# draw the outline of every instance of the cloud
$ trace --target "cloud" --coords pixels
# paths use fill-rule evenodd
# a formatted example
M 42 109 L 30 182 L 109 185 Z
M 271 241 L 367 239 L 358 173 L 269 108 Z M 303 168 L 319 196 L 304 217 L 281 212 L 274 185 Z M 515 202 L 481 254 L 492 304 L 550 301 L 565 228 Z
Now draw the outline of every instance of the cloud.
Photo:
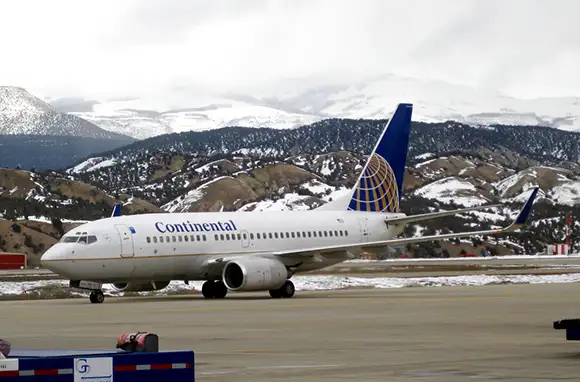
M 576 27 L 575 17 L 580 13 L 580 1 L 500 0 L 409 0 L 405 2 L 389 2 L 381 0 L 255 0 L 249 1 L 227 0 L 196 1 L 186 0 L 110 0 L 88 1 L 60 0 L 5 0 L 0 3 L 0 34 L 3 38 L 0 65 L 0 84 L 22 86 L 40 95 L 57 97 L 76 96 L 91 98 L 114 97 L 161 91 L 177 87 L 193 89 L 199 92 L 262 92 L 274 94 L 281 84 L 295 80 L 306 81 L 314 86 L 349 82 L 386 73 L 434 79 L 500 90 L 521 97 L 580 95 L 580 28 Z

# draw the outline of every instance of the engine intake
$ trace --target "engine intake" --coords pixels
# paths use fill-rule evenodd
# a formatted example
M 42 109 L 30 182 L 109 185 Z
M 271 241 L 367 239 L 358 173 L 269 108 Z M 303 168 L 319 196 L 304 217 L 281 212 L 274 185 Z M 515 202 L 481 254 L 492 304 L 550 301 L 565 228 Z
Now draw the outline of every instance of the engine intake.
M 137 282 L 113 283 L 112 285 L 114 289 L 120 292 L 132 292 L 149 291 L 160 290 L 165 288 L 169 285 L 170 281 L 152 281 L 148 282 Z
M 291 273 L 282 262 L 273 259 L 253 257 L 253 258 L 235 260 L 228 262 L 223 269 L 222 279 L 227 288 L 233 291 L 248 291 L 271 290 L 280 288 L 291 275 Z

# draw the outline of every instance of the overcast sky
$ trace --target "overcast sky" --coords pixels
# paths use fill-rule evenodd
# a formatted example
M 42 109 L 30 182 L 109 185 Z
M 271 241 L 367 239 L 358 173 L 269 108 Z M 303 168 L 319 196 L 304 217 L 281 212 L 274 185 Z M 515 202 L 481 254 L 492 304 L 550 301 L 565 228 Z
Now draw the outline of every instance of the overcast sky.
M 315 85 L 338 82 L 343 83 L 375 75 L 389 73 L 407 76 L 439 79 L 457 83 L 494 88 L 519 97 L 580 95 L 580 0 L 410 0 L 402 1 L 374 0 L 14 0 L 0 0 L 0 85 L 22 86 L 41 96 L 79 96 L 94 98 L 136 94 L 143 91 L 182 85 L 209 92 L 242 92 L 275 91 L 277 83 L 298 78 L 307 79 Z

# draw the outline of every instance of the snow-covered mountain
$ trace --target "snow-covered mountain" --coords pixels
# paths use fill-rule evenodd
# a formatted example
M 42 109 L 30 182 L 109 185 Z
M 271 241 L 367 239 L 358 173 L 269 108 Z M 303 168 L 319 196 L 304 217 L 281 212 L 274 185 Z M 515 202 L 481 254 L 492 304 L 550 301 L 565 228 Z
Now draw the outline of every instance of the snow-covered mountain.
M 98 126 L 79 117 L 60 112 L 44 101 L 32 95 L 24 89 L 16 87 L 0 87 L 0 135 L 39 135 L 70 136 L 90 138 L 123 140 L 127 143 L 131 143 L 129 137 L 121 135 L 114 131 L 102 129 Z
M 292 128 L 328 118 L 383 119 L 389 117 L 398 102 L 414 102 L 414 121 L 441 122 L 449 120 L 475 125 L 503 124 L 508 125 L 542 125 L 570 131 L 580 131 L 580 97 L 560 98 L 519 99 L 497 92 L 438 81 L 407 78 L 393 75 L 386 75 L 355 84 L 310 88 L 305 87 L 289 91 L 282 89 L 273 94 L 245 95 L 200 96 L 190 89 L 173 90 L 162 94 L 148 95 L 118 100 L 50 100 L 52 104 L 62 110 L 89 120 L 105 129 L 129 135 L 136 138 L 144 138 L 174 132 L 210 130 L 226 126 Z

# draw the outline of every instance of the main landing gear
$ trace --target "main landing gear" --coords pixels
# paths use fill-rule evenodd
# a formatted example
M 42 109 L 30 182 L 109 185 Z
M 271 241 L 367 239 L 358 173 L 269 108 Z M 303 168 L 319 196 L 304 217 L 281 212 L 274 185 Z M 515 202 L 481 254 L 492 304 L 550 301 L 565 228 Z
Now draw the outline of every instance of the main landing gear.
M 224 298 L 227 294 L 228 290 L 223 281 L 219 280 L 208 280 L 203 284 L 202 289 L 202 294 L 206 299 L 215 298 Z
M 104 301 L 105 297 L 102 291 L 98 290 L 96 290 L 91 292 L 89 298 L 91 303 L 101 303 Z
M 203 284 L 202 289 L 202 295 L 207 299 L 219 299 L 223 298 L 228 294 L 228 290 L 223 281 L 219 280 L 208 280 Z M 294 296 L 295 292 L 295 287 L 291 280 L 287 280 L 281 288 L 269 291 L 270 296 L 273 298 L 290 298 Z M 92 296 L 91 299 L 92 302 Z
M 270 290 L 269 293 L 272 298 L 290 298 L 294 296 L 295 290 L 294 284 L 289 280 L 287 280 L 281 288 L 273 290 Z

